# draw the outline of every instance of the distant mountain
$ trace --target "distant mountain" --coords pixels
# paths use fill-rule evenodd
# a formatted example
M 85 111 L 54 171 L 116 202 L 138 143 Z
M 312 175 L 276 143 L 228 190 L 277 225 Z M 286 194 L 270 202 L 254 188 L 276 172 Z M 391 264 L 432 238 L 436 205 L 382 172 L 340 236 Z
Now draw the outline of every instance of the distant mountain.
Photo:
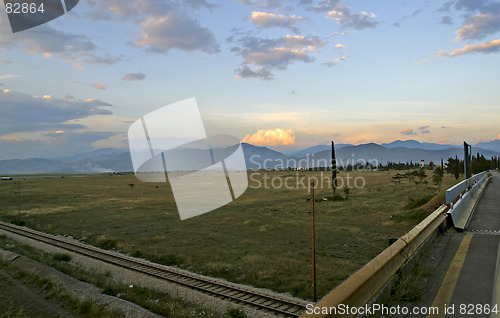
M 21 174 L 35 174 L 58 173 L 77 173 L 78 171 L 72 168 L 70 164 L 66 164 L 62 162 L 48 159 L 36 158 L 32 158 L 28 159 L 22 159 L 0 160 L 0 175 Z
M 38 158 L 26 159 L 0 160 L 0 175 L 29 174 L 67 173 L 88 173 L 133 171 L 133 168 L 129 151 L 121 149 L 101 149 L 91 152 L 77 154 L 73 156 L 50 159 L 42 159 Z M 442 148 L 442 145 L 410 141 L 396 141 L 390 144 L 380 145 L 373 143 L 358 145 L 336 145 L 336 157 L 338 166 L 346 166 L 364 160 L 384 164 L 388 162 L 410 162 L 419 163 L 423 159 L 427 165 L 430 161 L 438 164 L 442 158 L 446 163 L 448 158 L 457 156 L 463 159 L 463 148 L 458 146 L 452 146 L 442 149 L 425 149 L 421 148 Z M 331 166 L 331 151 L 329 145 L 320 145 L 308 148 L 288 156 L 280 152 L 268 148 L 242 143 L 247 169 L 327 166 Z M 200 158 L 206 158 L 206 150 L 191 148 L 181 148 L 175 151 L 180 155 L 177 159 L 167 155 L 167 166 L 172 167 L 176 170 L 189 170 L 199 166 L 208 167 L 211 162 L 200 162 Z M 489 158 L 493 156 L 500 156 L 500 152 L 493 151 L 499 145 L 500 140 L 488 143 L 481 143 L 473 147 L 473 154 L 480 153 Z
M 499 139 L 488 142 L 481 142 L 475 145 L 475 147 L 476 147 L 487 150 L 494 151 L 498 153 L 500 153 L 500 139 Z M 473 151 L 474 153 L 474 148 Z
M 94 157 L 98 156 L 111 154 L 114 153 L 121 151 L 122 152 L 129 152 L 127 150 L 111 148 L 101 148 L 103 149 L 99 149 L 89 152 L 79 153 L 74 155 L 61 157 L 49 158 L 49 159 L 57 161 L 68 162 L 72 163 Z
M 397 140 L 390 143 L 384 143 L 380 145 L 382 146 L 391 149 L 401 147 L 413 149 L 436 150 L 441 150 L 451 148 L 459 148 L 462 146 L 450 145 L 437 144 L 435 143 L 421 142 L 414 140 L 407 140 L 403 141 L 399 140 Z
M 331 145 L 319 145 L 311 147 L 310 147 L 293 153 L 288 156 L 298 158 L 305 157 L 308 155 L 310 156 L 316 153 L 318 153 L 324 151 L 331 150 Z M 349 144 L 335 144 L 335 149 L 337 150 L 347 146 L 353 146 Z
M 383 146 L 371 143 L 362 145 L 345 147 L 336 151 L 336 157 L 338 165 L 346 166 L 360 160 L 372 160 L 385 165 L 388 162 L 408 162 L 419 163 L 423 159 L 427 165 L 429 162 L 440 163 L 442 158 L 446 163 L 448 158 L 458 156 L 458 158 L 463 159 L 463 149 L 458 147 L 438 150 L 428 150 L 416 148 L 411 148 L 399 147 L 390 149 Z M 331 157 L 330 151 L 324 151 L 314 155 L 314 159 L 309 164 L 315 165 L 319 163 L 328 166 L 330 165 L 329 161 Z M 492 156 L 498 156 L 499 154 L 492 151 L 485 150 L 479 152 L 488 158 Z

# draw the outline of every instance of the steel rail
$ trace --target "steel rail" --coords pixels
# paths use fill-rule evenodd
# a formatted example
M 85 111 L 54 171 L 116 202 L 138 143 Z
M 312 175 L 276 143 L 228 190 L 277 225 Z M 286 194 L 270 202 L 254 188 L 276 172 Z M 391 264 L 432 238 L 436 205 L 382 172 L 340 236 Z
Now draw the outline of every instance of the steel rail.
M 0 222 L 0 229 L 38 241 L 42 242 L 73 252 L 124 268 L 165 280 L 208 294 L 230 300 L 237 303 L 243 303 L 252 307 L 265 310 L 284 317 L 299 317 L 305 308 L 305 302 L 293 301 L 259 292 L 243 286 L 237 286 L 227 283 L 199 275 L 195 275 L 180 271 L 174 268 L 139 259 L 115 252 L 105 250 L 89 245 L 37 231 L 27 228 L 3 222 Z

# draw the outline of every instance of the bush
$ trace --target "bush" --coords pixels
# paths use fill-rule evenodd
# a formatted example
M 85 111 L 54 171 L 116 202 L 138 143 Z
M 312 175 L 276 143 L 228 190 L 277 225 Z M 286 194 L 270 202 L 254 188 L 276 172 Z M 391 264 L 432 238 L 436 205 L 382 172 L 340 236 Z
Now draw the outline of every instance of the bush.
M 226 316 L 232 318 L 246 318 L 247 316 L 243 310 L 239 308 L 233 307 L 228 307 L 226 311 Z
M 67 262 L 71 260 L 71 255 L 63 253 L 57 253 L 53 255 L 53 259 L 56 261 Z
M 404 208 L 407 210 L 409 210 L 417 208 L 429 202 L 433 197 L 433 195 L 429 195 L 416 199 L 412 198 L 408 198 L 410 202 L 406 204 Z

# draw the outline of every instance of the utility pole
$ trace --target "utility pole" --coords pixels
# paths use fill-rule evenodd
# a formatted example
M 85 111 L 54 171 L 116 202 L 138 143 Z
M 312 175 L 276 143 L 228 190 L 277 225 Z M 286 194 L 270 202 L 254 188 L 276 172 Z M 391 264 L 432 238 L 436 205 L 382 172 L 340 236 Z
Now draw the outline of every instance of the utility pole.
M 331 161 L 332 171 L 332 184 L 333 192 L 333 196 L 334 198 L 336 194 L 337 182 L 337 178 L 336 159 L 335 154 L 334 141 L 331 141 L 331 149 L 332 157 Z
M 464 179 L 467 180 L 471 177 L 471 173 L 470 169 L 471 165 L 471 146 L 464 141 Z M 466 187 L 468 188 L 469 186 L 468 181 L 466 181 Z
M 18 224 L 22 223 L 21 222 L 21 195 L 20 190 L 21 192 L 21 187 L 20 185 L 21 181 L 19 178 L 18 183 Z
M 313 300 L 315 303 L 317 299 L 316 292 L 316 273 L 315 252 L 315 206 L 314 183 L 313 181 L 310 185 L 311 207 L 311 228 L 312 250 L 312 284 L 313 296 Z

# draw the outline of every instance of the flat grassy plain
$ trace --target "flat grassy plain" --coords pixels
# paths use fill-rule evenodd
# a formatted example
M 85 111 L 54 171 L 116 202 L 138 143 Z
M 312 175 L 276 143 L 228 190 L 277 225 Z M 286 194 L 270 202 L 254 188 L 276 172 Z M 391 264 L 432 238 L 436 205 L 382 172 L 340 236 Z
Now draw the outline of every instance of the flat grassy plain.
M 216 210 L 197 217 L 180 221 L 169 183 L 147 183 L 139 181 L 134 175 L 104 175 L 19 177 L 12 181 L 0 181 L 0 219 L 9 222 L 21 220 L 25 225 L 38 230 L 54 234 L 68 235 L 103 248 L 114 249 L 139 257 L 240 283 L 261 287 L 307 299 L 312 298 L 311 279 L 311 219 L 308 189 L 301 185 L 308 185 L 307 178 L 330 176 L 331 172 L 294 172 L 274 171 L 270 172 L 249 172 L 249 187 L 245 193 L 233 202 Z M 404 181 L 396 186 L 391 178 L 402 171 L 355 171 L 339 173 L 339 178 L 352 178 L 349 200 L 335 201 L 321 199 L 332 195 L 332 190 L 326 184 L 316 188 L 316 251 L 318 296 L 323 296 L 388 246 L 388 238 L 402 236 L 444 200 L 444 193 L 431 183 L 432 171 L 427 171 L 427 184 Z M 292 187 L 264 188 L 264 177 L 278 185 L 287 178 Z M 445 189 L 455 183 L 454 178 L 446 175 L 441 188 Z M 352 186 L 354 178 L 362 178 L 366 185 L 359 189 Z M 20 182 L 20 214 L 19 209 L 18 182 Z M 343 191 L 339 188 L 338 193 L 344 197 Z

